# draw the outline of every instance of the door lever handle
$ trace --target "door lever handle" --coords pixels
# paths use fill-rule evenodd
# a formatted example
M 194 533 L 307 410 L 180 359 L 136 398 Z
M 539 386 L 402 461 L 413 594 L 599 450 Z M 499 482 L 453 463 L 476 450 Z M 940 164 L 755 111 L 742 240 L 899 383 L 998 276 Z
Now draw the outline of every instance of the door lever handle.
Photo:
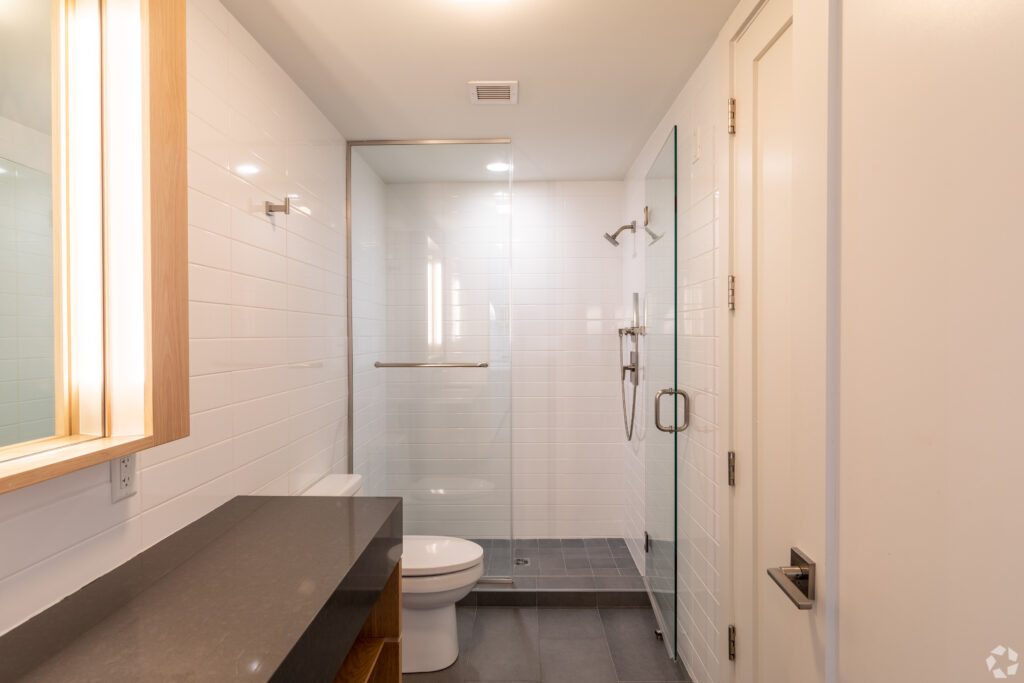
M 799 610 L 810 610 L 813 606 L 815 598 L 815 563 L 804 553 L 799 548 L 791 547 L 791 566 L 774 567 L 767 570 L 768 574 Z

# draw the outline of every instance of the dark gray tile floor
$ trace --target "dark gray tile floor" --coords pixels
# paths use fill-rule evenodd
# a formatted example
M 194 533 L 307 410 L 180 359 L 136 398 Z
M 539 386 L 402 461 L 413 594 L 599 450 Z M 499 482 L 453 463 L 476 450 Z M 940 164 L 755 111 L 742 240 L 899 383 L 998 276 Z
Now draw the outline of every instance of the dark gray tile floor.
M 459 606 L 458 611 L 460 655 L 456 663 L 443 671 L 421 674 L 407 674 L 402 678 L 409 683 L 468 683 L 487 681 L 562 683 L 690 682 L 683 666 L 669 659 L 664 644 L 655 638 L 656 621 L 652 610 L 647 608 L 555 609 L 524 607 L 483 607 Z
M 472 539 L 484 548 L 485 576 L 512 576 L 518 589 L 591 590 L 644 590 L 643 582 L 624 540 L 620 538 L 565 538 L 561 539 L 517 539 L 513 542 L 497 539 Z

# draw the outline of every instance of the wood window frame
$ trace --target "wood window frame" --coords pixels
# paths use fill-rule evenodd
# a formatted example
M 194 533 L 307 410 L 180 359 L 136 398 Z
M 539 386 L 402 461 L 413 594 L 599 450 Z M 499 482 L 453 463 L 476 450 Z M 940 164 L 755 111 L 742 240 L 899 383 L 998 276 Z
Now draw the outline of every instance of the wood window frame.
M 141 20 L 143 215 L 143 244 L 145 379 L 144 429 L 138 434 L 110 436 L 110 415 L 120 401 L 130 400 L 107 382 L 104 405 L 109 435 L 99 437 L 71 434 L 0 448 L 0 494 L 5 493 L 190 435 L 189 374 L 187 222 L 186 0 L 140 0 Z M 53 5 L 61 12 L 75 0 L 57 0 Z M 57 327 L 58 345 L 67 336 Z

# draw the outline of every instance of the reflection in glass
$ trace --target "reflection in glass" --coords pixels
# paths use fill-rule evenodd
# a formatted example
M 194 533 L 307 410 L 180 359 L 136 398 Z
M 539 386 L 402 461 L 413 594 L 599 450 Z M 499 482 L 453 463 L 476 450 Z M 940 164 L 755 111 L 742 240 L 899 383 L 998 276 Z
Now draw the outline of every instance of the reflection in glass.
M 51 51 L 50 2 L 37 0 L 12 0 L 3 3 L 0 25 L 0 447 L 55 435 L 53 196 L 51 170 Z

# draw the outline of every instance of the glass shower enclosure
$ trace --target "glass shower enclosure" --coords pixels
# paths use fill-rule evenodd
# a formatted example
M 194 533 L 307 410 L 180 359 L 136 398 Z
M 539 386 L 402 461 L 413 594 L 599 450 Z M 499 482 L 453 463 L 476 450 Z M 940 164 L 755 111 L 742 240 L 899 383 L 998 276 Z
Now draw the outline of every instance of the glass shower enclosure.
M 678 390 L 678 322 L 677 201 L 677 130 L 674 126 L 644 178 L 645 208 L 644 212 L 646 293 L 645 300 L 645 346 L 644 401 L 651 409 L 646 412 L 644 425 L 645 513 L 646 530 L 644 580 L 670 655 L 675 658 L 678 653 L 677 615 L 678 593 L 677 563 L 678 559 L 677 465 L 682 434 L 688 423 L 688 397 Z
M 508 140 L 481 141 L 358 141 L 349 144 L 349 351 L 351 383 L 349 400 L 351 471 L 363 475 L 365 494 L 403 497 L 405 533 L 470 538 L 485 546 L 485 578 L 511 577 L 512 499 L 511 483 L 510 296 L 509 230 L 512 182 L 512 153 Z

